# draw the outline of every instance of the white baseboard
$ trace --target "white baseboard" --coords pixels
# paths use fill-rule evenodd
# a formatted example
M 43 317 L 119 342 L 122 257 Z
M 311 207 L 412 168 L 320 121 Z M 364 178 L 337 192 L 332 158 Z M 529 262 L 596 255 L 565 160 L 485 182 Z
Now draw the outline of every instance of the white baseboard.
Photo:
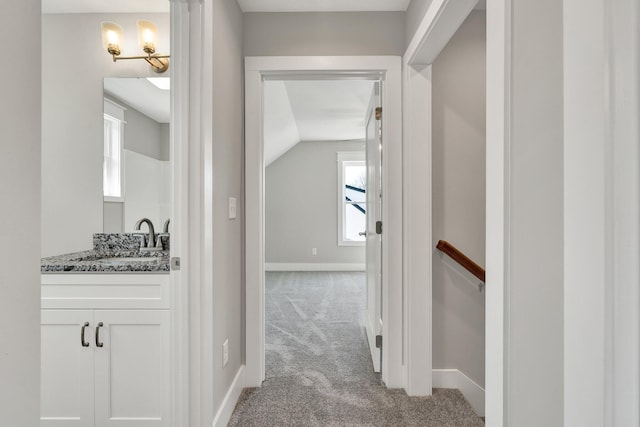
M 223 400 L 221 405 L 217 412 L 212 424 L 213 427 L 226 427 L 229 421 L 243 389 L 244 381 L 245 366 L 243 364 L 239 369 Z
M 265 271 L 366 271 L 366 264 L 356 263 L 265 263 Z
M 465 398 L 479 416 L 485 416 L 485 390 L 460 371 L 456 369 L 433 369 L 433 387 L 438 388 L 454 388 L 459 389 Z

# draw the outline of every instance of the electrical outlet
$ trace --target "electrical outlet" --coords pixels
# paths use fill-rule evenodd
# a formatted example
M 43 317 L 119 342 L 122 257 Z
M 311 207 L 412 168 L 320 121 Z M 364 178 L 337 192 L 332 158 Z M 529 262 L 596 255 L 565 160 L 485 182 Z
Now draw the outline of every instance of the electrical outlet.
M 228 340 L 227 338 L 223 344 L 223 366 L 224 368 L 227 364 L 229 359 L 229 345 Z
M 312 248 L 312 255 L 315 256 L 317 255 L 317 248 Z

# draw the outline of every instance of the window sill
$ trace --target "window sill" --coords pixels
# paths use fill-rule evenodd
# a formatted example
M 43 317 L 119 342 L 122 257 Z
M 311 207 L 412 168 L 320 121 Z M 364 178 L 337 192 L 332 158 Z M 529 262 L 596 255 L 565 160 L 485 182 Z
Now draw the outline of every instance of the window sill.
M 125 202 L 124 197 L 118 197 L 104 196 L 104 202 L 117 202 L 121 203 Z

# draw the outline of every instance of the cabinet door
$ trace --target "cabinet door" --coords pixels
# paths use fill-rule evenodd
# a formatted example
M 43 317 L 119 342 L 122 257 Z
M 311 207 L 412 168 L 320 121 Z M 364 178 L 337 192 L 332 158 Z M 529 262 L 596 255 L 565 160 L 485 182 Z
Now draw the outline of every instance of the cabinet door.
M 170 346 L 169 311 L 165 310 L 148 311 L 144 310 L 95 310 L 95 324 L 100 325 L 98 345 L 103 344 L 95 350 L 95 427 L 120 426 L 134 426 L 138 427 L 155 426 L 170 426 L 171 407 L 170 382 Z
M 41 310 L 41 427 L 89 427 L 94 425 L 93 403 L 94 399 L 94 373 L 93 358 L 94 346 L 92 342 L 93 311 L 75 311 Z M 81 340 L 82 329 L 86 322 L 84 342 L 91 344 L 83 347 Z

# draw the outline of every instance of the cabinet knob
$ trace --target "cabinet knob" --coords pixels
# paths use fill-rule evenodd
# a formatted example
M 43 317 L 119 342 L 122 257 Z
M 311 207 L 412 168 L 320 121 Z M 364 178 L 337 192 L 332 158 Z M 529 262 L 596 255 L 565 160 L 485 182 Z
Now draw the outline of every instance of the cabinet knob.
M 99 322 L 95 330 L 95 339 L 96 347 L 98 347 L 100 348 L 104 346 L 104 342 L 100 342 L 99 334 L 100 328 L 104 326 L 103 322 Z
M 85 339 L 85 329 L 90 325 L 89 322 L 85 322 L 82 327 L 81 330 L 81 343 L 82 347 L 89 347 L 89 342 L 86 342 Z

